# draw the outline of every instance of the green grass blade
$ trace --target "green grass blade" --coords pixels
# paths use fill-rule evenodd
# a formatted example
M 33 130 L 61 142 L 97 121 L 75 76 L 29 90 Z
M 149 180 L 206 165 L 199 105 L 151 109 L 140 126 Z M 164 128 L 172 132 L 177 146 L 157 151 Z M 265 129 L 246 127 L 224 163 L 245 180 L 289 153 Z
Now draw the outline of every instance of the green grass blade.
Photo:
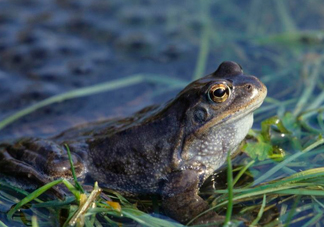
M 68 180 L 64 179 L 62 179 L 62 182 L 68 189 L 76 198 L 79 202 L 80 199 L 80 191 L 75 188 Z
M 204 21 L 203 30 L 201 35 L 200 44 L 200 48 L 196 65 L 193 77 L 193 80 L 196 80 L 202 77 L 205 71 L 205 69 L 209 52 L 210 38 L 211 29 L 209 23 L 209 21 L 206 15 L 208 11 L 208 5 L 207 1 L 201 2 L 204 9 L 202 13 L 203 15 Z
M 115 90 L 124 87 L 136 84 L 142 82 L 144 77 L 141 75 L 136 75 L 125 78 L 107 82 L 96 85 L 78 89 L 48 98 L 22 110 L 17 112 L 9 117 L 0 122 L 0 130 L 2 129 L 11 123 L 22 117 L 31 113 L 38 109 L 39 109 L 48 105 L 66 100 L 90 95 L 106 91 Z
M 104 92 L 115 90 L 125 87 L 141 83 L 146 81 L 151 82 L 164 84 L 172 86 L 176 85 L 180 87 L 187 85 L 187 81 L 171 78 L 165 76 L 161 76 L 145 74 L 136 74 L 124 78 L 106 82 L 95 85 L 77 89 L 61 94 L 56 95 L 43 100 L 35 104 L 23 109 L 0 121 L 0 130 L 4 128 L 10 124 L 24 116 L 25 116 L 41 108 L 47 106 L 51 104 L 60 102 L 71 99 L 87 96 L 99 93 Z
M 9 226 L 5 225 L 0 219 L 0 227 L 7 227 Z
M 315 99 L 308 105 L 307 110 L 319 109 L 318 108 L 320 107 L 324 100 L 324 91 L 323 91 L 318 95 L 316 95 Z
M 76 172 L 75 174 L 75 169 L 73 163 L 71 153 L 68 145 L 66 144 L 64 144 L 65 148 L 66 148 L 70 164 L 71 168 L 71 170 L 74 181 L 76 188 L 82 192 L 83 193 L 84 193 L 84 189 L 82 187 L 79 183 L 77 179 Z
M 254 185 L 255 185 L 259 184 L 265 181 L 270 178 L 273 174 L 280 170 L 282 167 L 291 162 L 299 157 L 305 153 L 302 152 L 298 152 L 293 155 L 287 158 L 280 163 L 276 165 L 271 169 L 254 181 Z
M 280 18 L 282 22 L 284 29 L 289 32 L 293 32 L 297 30 L 296 26 L 294 22 L 294 19 L 292 18 L 288 9 L 286 1 L 277 0 L 275 1 L 274 2 L 276 7 Z
M 324 144 L 324 138 L 318 140 L 317 141 L 305 148 L 302 152 L 304 152 L 304 153 L 309 151 L 315 148 L 320 145 Z
M 56 185 L 60 183 L 62 183 L 63 180 L 61 179 L 57 179 L 59 180 L 56 180 L 47 184 L 36 190 L 31 193 L 23 199 L 10 210 L 7 215 L 8 219 L 11 220 L 14 213 L 24 205 L 29 202 L 33 200 L 42 194 L 49 189 Z
M 253 159 L 252 161 L 251 161 L 246 165 L 245 165 L 243 169 L 240 170 L 240 171 L 236 176 L 233 182 L 233 186 L 235 185 L 240 178 L 246 171 L 248 168 L 252 166 L 255 162 Z
M 322 218 L 323 214 L 324 213 L 319 213 L 317 214 L 302 226 L 302 227 L 315 226 L 316 223 L 318 223 L 318 221 Z
M 183 225 L 176 223 L 171 222 L 166 220 L 161 220 L 163 219 L 153 217 L 147 214 L 142 212 L 138 213 L 138 211 L 136 212 L 132 209 L 123 208 L 122 211 L 123 215 L 134 220 L 140 224 L 145 226 L 152 227 L 156 226 L 157 227 L 179 227 L 183 226 Z
M 275 190 L 286 189 L 285 187 L 287 186 L 291 188 L 310 186 L 314 186 L 319 185 L 320 179 L 323 179 L 324 173 L 324 169 L 323 167 L 321 168 L 317 168 L 304 171 L 300 172 L 288 177 L 262 185 L 253 188 L 233 189 L 234 193 L 239 193 L 243 194 L 256 192 L 269 189 L 271 190 Z M 223 193 L 226 194 L 228 190 L 218 190 L 215 192 L 219 193 Z M 321 190 L 316 190 L 319 191 Z
M 231 160 L 230 153 L 232 152 L 228 152 L 227 159 L 227 176 L 228 194 L 228 204 L 226 212 L 225 223 L 224 221 L 224 226 L 229 226 L 232 214 L 233 206 L 233 174 Z
M 59 200 L 55 200 L 43 202 L 37 204 L 33 204 L 33 207 L 38 208 L 45 208 L 62 207 L 68 205 L 69 205 L 75 201 L 77 201 L 76 200 L 75 196 L 67 196 L 64 201 Z
M 303 92 L 300 97 L 301 97 L 296 105 L 295 109 L 293 113 L 296 117 L 305 107 L 305 106 L 309 100 L 315 88 L 317 83 L 317 79 L 321 65 L 321 62 L 318 58 L 314 63 L 313 68 L 312 66 L 313 70 L 307 79 L 306 84 L 307 82 L 307 86 L 304 86 L 305 88 Z M 306 67 L 309 65 L 307 64 L 304 66 Z
M 3 186 L 8 188 L 16 192 L 17 193 L 21 194 L 26 196 L 30 194 L 30 193 L 26 191 L 21 189 L 8 184 L 4 182 L 0 181 L 0 191 L 2 186 Z M 44 202 L 43 201 L 37 198 L 36 197 L 35 201 L 40 203 Z M 18 201 L 18 202 L 20 201 L 16 198 Z M 16 201 L 11 200 L 14 202 Z M 3 194 L 3 193 L 4 192 L 0 193 Z
M 148 226 L 152 227 L 156 226 L 157 227 L 182 227 L 183 225 L 178 223 L 169 221 L 154 217 L 141 211 L 140 210 L 129 207 L 122 207 L 121 211 L 121 215 L 120 213 L 116 211 L 111 209 L 107 209 L 107 207 L 103 208 L 91 208 L 85 216 L 91 216 L 97 214 L 106 214 L 111 215 L 117 217 L 127 217 L 137 222 L 143 226 Z
M 323 179 L 324 175 L 324 168 L 322 167 L 321 167 L 300 172 L 288 177 L 281 179 L 277 181 L 269 182 L 266 184 L 254 187 L 255 188 L 250 188 L 234 189 L 233 192 L 236 193 L 243 193 L 241 194 L 248 193 L 257 192 L 261 190 L 265 190 L 269 189 L 274 190 L 274 189 L 278 190 L 279 188 L 288 186 L 289 187 L 293 188 L 307 186 L 313 186 L 312 182 L 299 183 L 297 182 L 301 182 L 314 179 L 316 181 L 315 185 L 319 185 L 319 179 Z M 216 192 L 218 193 L 222 193 L 227 194 L 228 190 L 218 190 Z
M 324 191 L 320 190 L 315 190 L 299 189 L 287 189 L 285 190 L 281 190 L 276 192 L 276 193 L 281 194 L 299 195 L 306 195 L 311 196 L 309 195 L 318 196 L 324 196 Z
M 300 201 L 300 197 L 301 199 L 300 194 L 295 200 L 293 205 L 291 209 L 288 214 L 288 217 L 286 219 L 285 227 L 288 227 L 289 226 L 291 222 L 293 217 L 294 217 L 296 209 L 297 206 Z
M 37 219 L 37 217 L 33 215 L 31 221 L 32 219 L 32 227 L 39 227 Z
M 324 204 L 317 199 L 316 198 L 315 196 L 311 196 L 314 201 L 322 208 L 324 208 Z
M 233 197 L 233 201 L 237 201 L 248 198 L 257 197 L 264 194 L 276 193 L 276 192 L 281 190 L 293 188 L 291 187 L 293 186 L 289 185 L 287 186 L 282 186 L 277 188 L 273 188 L 259 189 L 261 190 L 246 193 L 236 196 Z M 228 203 L 227 199 L 226 201 L 221 202 L 209 209 L 208 210 L 208 211 L 211 210 L 221 207 L 222 207 Z
M 206 61 L 208 56 L 209 50 L 209 30 L 206 28 L 205 28 L 203 33 L 202 34 L 200 49 L 197 62 L 196 65 L 193 77 L 193 80 L 196 80 L 202 77 L 204 73 L 206 65 Z
M 261 218 L 263 214 L 266 203 L 266 194 L 264 194 L 263 197 L 263 199 L 261 207 L 256 218 L 251 224 L 250 226 L 252 227 L 253 226 L 257 226 L 257 225 Z

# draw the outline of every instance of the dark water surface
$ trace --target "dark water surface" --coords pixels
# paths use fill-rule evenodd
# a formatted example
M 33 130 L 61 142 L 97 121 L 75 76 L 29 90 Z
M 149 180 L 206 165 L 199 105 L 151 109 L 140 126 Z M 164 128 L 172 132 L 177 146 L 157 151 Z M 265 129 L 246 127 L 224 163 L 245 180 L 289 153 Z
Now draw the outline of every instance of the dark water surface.
M 143 0 L 126 1 L 114 0 L 1 0 L 0 5 L 0 121 L 20 110 L 46 98 L 79 88 L 128 77 L 137 74 L 143 74 L 157 78 L 176 78 L 182 83 L 190 82 L 196 76 L 202 76 L 215 70 L 222 61 L 231 60 L 241 64 L 245 73 L 256 75 L 267 85 L 270 97 L 282 101 L 300 97 L 308 79 L 300 76 L 305 63 L 322 57 L 324 40 L 324 5 L 322 1 L 280 0 L 261 1 L 257 0 L 216 1 L 192 0 L 163 1 Z M 53 104 L 40 109 L 14 122 L 0 131 L 0 141 L 25 136 L 50 136 L 77 124 L 109 117 L 127 115 L 150 104 L 166 101 L 173 97 L 181 88 L 170 81 L 166 83 L 144 80 L 142 83 L 115 90 Z M 276 114 L 278 109 L 273 109 L 255 116 L 257 121 Z M 283 111 L 294 107 L 289 105 L 278 111 Z M 316 78 L 323 85 L 323 76 Z
M 292 73 L 308 50 L 302 42 L 304 49 L 266 41 L 264 45 L 260 40 L 266 39 L 273 35 L 294 31 L 323 28 L 322 12 L 323 8 L 321 4 L 298 1 L 289 1 L 284 4 L 286 11 L 282 17 L 281 3 L 274 1 L 268 1 L 261 4 L 256 1 L 231 1 L 224 3 L 217 1 L 105 1 L 86 0 L 82 1 L 14 0 L 12 1 L 0 1 L 0 119 L 7 117 L 16 111 L 49 97 L 78 88 L 142 73 L 179 78 L 185 81 L 191 81 L 195 73 L 204 31 L 207 31 L 208 40 L 206 58 L 198 74 L 202 76 L 215 70 L 223 60 L 239 61 L 246 73 L 262 76 L 283 72 L 282 78 L 266 78 L 265 82 L 269 88 L 269 96 L 279 96 L 288 85 L 301 85 L 297 75 Z M 139 85 L 52 105 L 41 109 L 23 118 L 0 131 L 0 139 L 24 136 L 41 136 L 52 135 L 72 125 L 109 116 L 126 115 L 149 104 L 169 100 L 181 89 L 165 89 L 171 87 L 162 84 L 144 82 Z M 285 17 L 290 18 L 293 25 L 289 24 Z

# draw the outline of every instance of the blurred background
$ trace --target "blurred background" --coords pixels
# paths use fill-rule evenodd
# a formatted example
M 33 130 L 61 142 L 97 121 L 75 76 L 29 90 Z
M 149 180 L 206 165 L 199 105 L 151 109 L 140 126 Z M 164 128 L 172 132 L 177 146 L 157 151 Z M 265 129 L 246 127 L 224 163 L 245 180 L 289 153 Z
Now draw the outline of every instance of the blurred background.
M 238 62 L 242 66 L 245 74 L 257 75 L 268 87 L 268 97 L 262 107 L 256 111 L 254 127 L 260 128 L 260 121 L 276 115 L 282 118 L 286 111 L 292 111 L 291 119 L 303 112 L 312 111 L 318 114 L 315 118 L 323 131 L 324 71 L 323 65 L 324 29 L 324 1 L 280 0 L 232 0 L 228 1 L 206 0 L 165 0 L 161 1 L 147 0 L 122 1 L 118 0 L 0 0 L 0 141 L 25 136 L 51 136 L 77 124 L 118 116 L 126 116 L 148 105 L 167 101 L 172 98 L 185 86 L 193 80 L 215 71 L 221 62 L 230 60 Z M 286 119 L 295 134 L 305 135 L 301 143 L 307 146 L 311 137 L 306 137 L 304 132 L 306 127 L 295 130 L 295 121 L 288 119 L 290 115 Z M 298 171 L 309 168 L 310 161 L 292 166 Z M 322 167 L 323 155 L 314 157 L 315 167 Z M 320 129 L 308 127 L 310 131 L 315 132 L 316 139 L 322 139 Z M 265 171 L 271 168 L 265 164 Z M 256 175 L 257 166 L 252 171 Z
M 50 136 L 76 124 L 116 116 L 127 115 L 147 105 L 166 101 L 174 96 L 189 82 L 214 71 L 220 63 L 226 60 L 237 61 L 243 68 L 245 73 L 256 75 L 267 85 L 269 93 L 265 108 L 260 110 L 257 120 L 278 114 L 294 106 L 306 87 L 312 85 L 315 96 L 323 86 L 322 72 L 324 31 L 324 5 L 322 1 L 280 0 L 261 1 L 257 0 L 216 1 L 206 0 L 171 1 L 135 0 L 131 1 L 103 0 L 1 0 L 0 8 L 0 121 L 23 109 L 44 99 L 80 88 L 112 81 L 121 83 L 119 87 L 113 88 L 105 92 L 52 104 L 32 112 L 0 130 L 0 140 L 24 136 Z M 140 80 L 134 83 L 128 79 L 140 75 Z

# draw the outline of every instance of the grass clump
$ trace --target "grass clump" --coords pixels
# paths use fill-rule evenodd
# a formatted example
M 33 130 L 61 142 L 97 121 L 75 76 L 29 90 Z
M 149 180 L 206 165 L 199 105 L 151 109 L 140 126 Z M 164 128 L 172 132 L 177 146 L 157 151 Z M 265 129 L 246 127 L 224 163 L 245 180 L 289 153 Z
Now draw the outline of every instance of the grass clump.
M 238 182 L 238 186 L 232 187 L 234 207 L 240 207 L 239 216 L 249 216 L 251 212 L 257 214 L 257 218 L 250 223 L 254 226 L 257 222 L 262 221 L 262 225 L 276 226 L 280 223 L 286 226 L 296 224 L 299 226 L 310 226 L 316 221 L 324 222 L 318 215 L 322 213 L 324 193 L 323 189 L 324 183 L 324 169 L 322 164 L 324 156 L 324 140 L 318 132 L 320 126 L 316 122 L 319 116 L 313 116 L 313 122 L 306 125 L 302 115 L 294 117 L 293 114 L 288 112 L 281 118 L 277 117 L 268 119 L 262 122 L 262 126 L 267 125 L 259 130 L 250 131 L 250 139 L 244 147 L 247 154 L 254 158 L 251 162 L 251 157 L 246 157 L 237 163 L 238 167 L 233 169 L 233 174 L 237 176 L 235 183 Z M 214 209 L 221 213 L 225 210 L 230 198 L 229 193 L 227 189 L 213 191 L 209 198 Z M 279 211 L 274 220 L 267 223 L 260 213 L 273 210 L 272 213 L 275 213 L 274 208 Z M 249 182 L 240 182 L 244 175 L 248 176 L 253 179 Z M 267 154 L 260 154 L 257 153 L 260 149 Z M 270 149 L 263 149 L 266 144 Z

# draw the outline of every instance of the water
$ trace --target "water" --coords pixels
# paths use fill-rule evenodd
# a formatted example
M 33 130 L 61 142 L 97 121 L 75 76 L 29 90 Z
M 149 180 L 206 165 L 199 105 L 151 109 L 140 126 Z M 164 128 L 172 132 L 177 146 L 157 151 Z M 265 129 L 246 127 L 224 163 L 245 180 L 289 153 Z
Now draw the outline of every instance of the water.
M 308 96 L 306 103 L 316 100 L 323 86 L 323 67 L 317 66 L 323 63 L 323 51 L 324 5 L 319 1 L 304 1 L 298 0 L 282 1 L 278 0 L 264 1 L 253 0 L 219 1 L 158 1 L 142 0 L 124 2 L 116 0 L 105 1 L 95 0 L 56 1 L 44 0 L 2 0 L 0 7 L 0 120 L 43 99 L 79 88 L 123 78 L 137 74 L 153 75 L 159 78 L 175 78 L 185 84 L 194 78 L 214 71 L 222 61 L 231 60 L 238 62 L 243 68 L 245 73 L 258 76 L 268 87 L 268 96 L 282 103 L 291 100 L 290 104 L 277 106 L 268 110 L 261 108 L 256 117 L 256 128 L 261 120 L 276 114 L 282 115 L 287 110 L 294 112 L 300 98 Z M 0 141 L 25 136 L 50 136 L 74 125 L 113 116 L 125 116 L 150 104 L 168 101 L 182 88 L 171 83 L 162 83 L 145 80 L 141 83 L 121 89 L 53 104 L 42 108 L 16 121 L 0 131 Z M 270 99 L 263 108 L 274 104 Z M 301 109 L 306 108 L 301 100 Z M 305 92 L 305 88 L 310 88 L 309 93 Z

